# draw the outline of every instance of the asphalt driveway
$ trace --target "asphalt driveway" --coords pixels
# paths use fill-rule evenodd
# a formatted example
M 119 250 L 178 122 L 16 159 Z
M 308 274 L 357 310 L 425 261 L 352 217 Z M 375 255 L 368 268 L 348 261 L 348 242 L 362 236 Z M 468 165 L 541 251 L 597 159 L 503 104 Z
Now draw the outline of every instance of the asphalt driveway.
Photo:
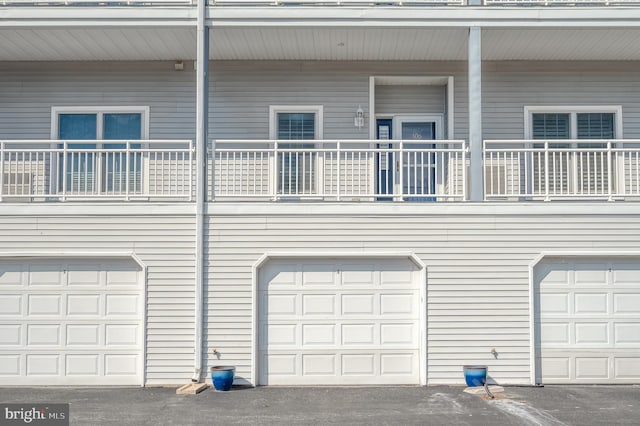
M 499 399 L 491 401 L 463 392 L 463 387 L 434 386 L 420 387 L 285 388 L 280 387 L 236 388 L 229 392 L 215 392 L 209 389 L 198 395 L 182 396 L 175 394 L 175 388 L 0 388 L 0 403 L 70 403 L 71 425 L 204 425 L 208 424 L 303 425 L 337 424 L 344 425 L 408 425 L 412 424 L 447 425 L 640 425 L 640 386 L 581 386 L 507 387 Z

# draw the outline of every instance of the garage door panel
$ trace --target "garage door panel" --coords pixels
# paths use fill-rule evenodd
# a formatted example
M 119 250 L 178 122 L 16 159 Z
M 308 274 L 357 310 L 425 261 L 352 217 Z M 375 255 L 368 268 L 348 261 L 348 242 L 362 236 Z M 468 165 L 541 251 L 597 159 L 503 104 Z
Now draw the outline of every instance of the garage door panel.
M 619 345 L 635 345 L 640 351 L 640 321 L 633 323 L 624 323 L 620 322 L 614 324 L 614 342 Z
M 333 346 L 337 345 L 337 326 L 334 322 L 329 324 L 302 324 L 302 346 L 323 346 L 328 345 Z
M 101 314 L 100 308 L 103 295 L 97 294 L 72 294 L 67 296 L 67 316 L 100 316 Z
M 8 294 L 4 293 L 0 299 L 0 319 L 4 317 L 11 316 L 20 316 L 22 313 L 22 304 L 23 296 L 15 294 Z
M 379 310 L 375 308 L 379 305 L 375 302 L 379 299 L 376 294 L 343 294 L 341 297 L 341 314 L 345 316 L 354 315 L 375 315 Z
M 342 285 L 346 287 L 355 287 L 359 286 L 370 287 L 376 284 L 375 272 L 370 270 L 370 264 L 354 264 L 352 265 L 343 265 L 341 271 Z
M 605 263 L 586 263 L 584 264 L 577 264 L 577 267 L 574 271 L 575 276 L 574 283 L 576 287 L 583 286 L 606 286 L 609 266 Z
M 372 354 L 342 354 L 341 359 L 342 369 L 341 374 L 344 376 L 367 376 L 371 377 L 375 376 L 376 371 L 380 369 L 377 365 L 377 357 Z
M 71 287 L 75 286 L 92 287 L 97 287 L 104 284 L 104 279 L 101 279 L 101 264 L 84 264 L 72 263 L 67 266 L 67 285 Z
M 337 284 L 337 277 L 335 265 L 329 264 L 303 264 L 301 273 L 302 277 L 301 282 L 303 287 L 309 287 L 313 288 L 318 287 L 335 287 Z
M 54 315 L 58 316 L 62 314 L 62 296 L 53 294 L 30 294 L 28 297 L 28 311 L 29 315 Z
M 609 357 L 575 357 L 575 363 L 576 379 L 591 379 L 600 380 L 609 378 Z
M 0 385 L 141 385 L 142 347 L 142 300 L 139 268 L 134 262 L 126 260 L 91 261 L 61 261 L 32 259 L 24 262 L 0 262 L 0 306 Z M 110 289 L 106 284 L 110 278 L 119 285 Z
M 306 317 L 309 316 L 315 316 L 319 315 L 326 316 L 326 315 L 335 316 L 339 310 L 337 307 L 338 296 L 334 294 L 302 294 L 302 316 Z
M 568 293 L 564 292 L 556 293 L 551 293 L 541 294 L 539 298 L 540 302 L 540 306 L 539 310 L 541 315 L 548 315 L 569 314 L 570 309 L 569 304 L 569 297 Z
M 0 324 L 0 347 L 22 345 L 22 326 L 19 324 Z
M 372 261 L 305 261 L 295 266 L 290 262 L 273 261 L 266 265 L 264 274 L 260 271 L 259 296 L 259 367 L 261 384 L 300 385 L 415 384 L 419 383 L 419 320 L 420 293 L 413 264 L 407 261 L 386 261 L 377 259 Z M 294 271 L 288 278 L 295 277 L 296 282 L 281 286 L 283 276 L 276 271 L 281 266 L 287 270 Z
M 614 313 L 619 314 L 630 314 L 636 316 L 640 316 L 640 293 L 617 293 L 613 295 L 614 301 Z
M 600 323 L 575 323 L 575 343 L 578 345 L 587 345 L 596 347 L 609 344 L 609 334 L 608 330 L 609 324 L 608 322 L 604 322 Z
M 100 356 L 96 354 L 90 355 L 79 354 L 77 355 L 66 355 L 66 375 L 71 376 L 98 376 L 100 373 Z
M 574 297 L 575 314 L 608 314 L 608 293 L 576 293 Z
M 640 267 L 636 264 L 629 264 L 621 263 L 617 265 L 616 264 L 616 268 L 613 272 L 613 276 L 612 277 L 614 286 L 631 286 L 637 288 L 640 286 Z
M 540 325 L 541 333 L 541 343 L 545 346 L 550 344 L 561 345 L 568 345 L 571 343 L 570 336 L 570 327 L 568 323 L 545 323 Z
M 543 383 L 637 383 L 640 378 L 634 371 L 640 363 L 640 286 L 634 283 L 639 279 L 632 274 L 640 273 L 640 267 L 637 263 L 612 261 L 552 263 L 541 265 L 541 272 L 535 273 L 542 281 L 536 283 L 537 318 L 536 325 L 539 335 L 537 358 Z M 564 276 L 566 271 L 567 283 L 562 284 L 558 276 Z M 564 297 L 560 294 L 566 294 L 567 310 L 563 309 Z M 548 277 L 555 277 L 550 285 L 546 281 Z M 554 273 L 556 267 L 560 273 Z
M 635 381 L 640 380 L 640 364 L 637 357 L 616 357 L 614 363 L 614 370 L 616 379 L 620 379 L 635 380 Z
M 97 324 L 70 324 L 66 326 L 66 346 L 95 346 L 99 345 L 104 341 L 101 338 L 101 326 Z

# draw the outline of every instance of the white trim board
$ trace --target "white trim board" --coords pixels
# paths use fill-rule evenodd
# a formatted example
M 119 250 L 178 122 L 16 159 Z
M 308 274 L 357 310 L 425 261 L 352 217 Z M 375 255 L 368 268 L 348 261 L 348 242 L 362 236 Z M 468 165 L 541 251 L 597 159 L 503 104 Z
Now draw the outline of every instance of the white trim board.
M 371 251 L 355 252 L 347 251 L 343 252 L 301 251 L 297 252 L 267 252 L 260 256 L 252 266 L 252 300 L 251 319 L 252 323 L 251 342 L 251 368 L 250 383 L 254 388 L 257 384 L 258 372 L 258 323 L 259 319 L 258 306 L 258 277 L 260 268 L 265 265 L 268 261 L 280 259 L 328 259 L 332 258 L 351 259 L 364 258 L 408 259 L 419 269 L 421 302 L 420 323 L 420 385 L 427 385 L 427 323 L 427 278 L 426 265 L 415 253 L 408 251 Z

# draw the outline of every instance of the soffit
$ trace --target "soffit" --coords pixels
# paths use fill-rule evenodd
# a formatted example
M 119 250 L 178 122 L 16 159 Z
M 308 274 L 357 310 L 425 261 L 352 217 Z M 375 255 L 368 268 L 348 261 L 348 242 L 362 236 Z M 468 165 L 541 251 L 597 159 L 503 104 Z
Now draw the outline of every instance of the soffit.
M 0 30 L 0 61 L 90 61 L 113 60 L 168 60 L 195 59 L 196 28 L 177 27 L 99 28 L 20 28 Z
M 466 59 L 467 41 L 467 28 L 321 28 L 219 28 L 213 27 L 210 33 L 210 50 L 212 59 L 227 60 L 405 60 L 462 60 Z
M 482 43 L 483 59 L 488 60 L 621 60 L 640 60 L 640 30 L 627 28 L 567 28 L 563 29 L 543 28 L 507 28 L 503 29 L 484 29 Z

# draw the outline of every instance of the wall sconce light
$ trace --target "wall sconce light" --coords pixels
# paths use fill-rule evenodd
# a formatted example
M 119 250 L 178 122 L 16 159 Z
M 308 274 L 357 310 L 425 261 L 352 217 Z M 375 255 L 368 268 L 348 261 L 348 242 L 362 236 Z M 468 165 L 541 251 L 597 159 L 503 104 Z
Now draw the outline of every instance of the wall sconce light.
M 184 69 L 184 62 L 180 60 L 176 61 L 175 60 L 174 66 L 174 70 L 177 71 L 183 71 Z
M 365 126 L 364 125 L 364 112 L 360 105 L 356 112 L 354 120 L 354 125 L 359 129 L 360 129 Z

